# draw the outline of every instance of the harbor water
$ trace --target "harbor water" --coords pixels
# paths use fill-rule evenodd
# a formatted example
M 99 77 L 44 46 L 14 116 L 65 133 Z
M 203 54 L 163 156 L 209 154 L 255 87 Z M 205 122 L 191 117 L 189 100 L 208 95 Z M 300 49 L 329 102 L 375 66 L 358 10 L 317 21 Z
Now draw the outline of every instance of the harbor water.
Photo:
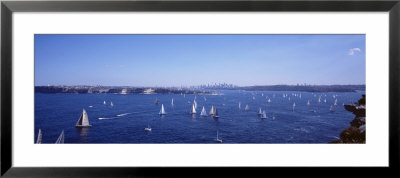
M 67 94 L 63 93 L 53 94 L 35 93 L 35 128 L 34 139 L 36 144 L 39 128 L 42 133 L 42 143 L 54 144 L 62 131 L 64 131 L 64 144 L 72 143 L 93 144 L 100 143 L 139 144 L 154 143 L 171 144 L 176 143 L 199 144 L 216 144 L 215 140 L 218 132 L 218 137 L 223 140 L 223 144 L 270 143 L 326 143 L 338 139 L 341 131 L 350 126 L 349 122 L 354 119 L 354 115 L 344 109 L 343 104 L 352 104 L 362 97 L 365 91 L 349 92 L 333 92 L 321 93 L 286 91 L 253 91 L 231 90 L 219 90 L 219 95 L 185 94 Z M 86 110 L 91 128 L 76 128 L 75 126 L 84 109 Z M 208 115 L 212 106 L 218 109 L 219 118 L 205 117 L 199 116 L 204 105 Z M 196 115 L 190 114 L 194 100 L 197 104 Z M 257 114 L 260 109 L 266 112 L 267 118 L 263 119 Z M 162 116 L 158 115 L 163 104 L 166 114 Z M 144 130 L 147 126 L 151 127 L 151 131 Z M 249 110 L 244 110 L 247 104 Z M 158 105 L 153 101 L 158 100 Z

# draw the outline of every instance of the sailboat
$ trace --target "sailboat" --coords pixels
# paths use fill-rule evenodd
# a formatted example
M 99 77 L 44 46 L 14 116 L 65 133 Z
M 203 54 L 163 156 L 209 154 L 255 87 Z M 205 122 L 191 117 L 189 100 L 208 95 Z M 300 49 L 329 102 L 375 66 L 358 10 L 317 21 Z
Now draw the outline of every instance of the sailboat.
M 292 111 L 294 111 L 296 105 L 295 104 L 294 102 L 293 104 Z
M 166 115 L 168 113 L 166 113 L 163 105 L 162 103 L 161 111 L 160 109 L 159 115 Z
M 38 134 L 37 140 L 36 144 L 41 144 L 42 142 L 42 134 L 41 129 L 39 129 Z
M 334 112 L 333 106 L 331 104 L 330 108 L 330 112 Z
M 106 105 L 106 101 L 103 101 L 103 104 Z
M 172 107 L 174 104 L 174 99 L 172 98 L 171 103 Z
M 216 142 L 221 143 L 222 143 L 222 139 L 219 139 L 218 134 L 218 130 L 217 132 L 217 138 L 215 140 Z
M 245 110 L 248 111 L 249 110 L 249 106 L 247 105 L 246 104 Z
M 324 103 L 328 102 L 326 101 L 328 100 L 324 99 Z
M 209 114 L 211 116 L 215 114 L 215 111 L 213 106 L 212 106 L 210 111 Z
M 110 106 L 113 107 L 114 105 L 112 101 L 111 100 Z
M 87 112 L 86 113 L 85 109 L 83 109 L 82 113 L 78 121 L 77 120 L 76 126 L 77 128 L 86 127 L 91 127 L 91 125 L 89 123 Z
M 196 110 L 194 102 L 193 104 L 190 112 L 190 114 L 196 114 Z
M 238 106 L 240 110 L 241 108 L 241 103 L 239 101 Z
M 55 143 L 56 144 L 63 144 L 64 142 L 64 130 L 63 130 Z
M 271 103 L 271 99 L 269 97 L 268 99 L 268 103 Z
M 308 99 L 307 104 L 308 107 L 310 105 L 310 101 Z
M 157 106 L 158 102 L 158 99 L 156 98 L 154 102 L 154 104 L 156 104 Z
M 200 116 L 207 116 L 206 109 L 205 111 L 204 105 L 200 114 Z
M 197 103 L 195 99 L 194 100 L 193 102 L 195 109 L 197 109 Z
M 334 104 L 335 107 L 337 104 L 337 99 L 336 97 Z
M 259 108 L 258 115 L 262 115 L 263 113 L 261 109 L 262 108 Z
M 220 116 L 219 117 L 217 108 L 215 108 L 215 112 L 213 116 L 211 117 L 215 118 L 219 118 Z
M 261 117 L 261 119 L 266 119 L 267 118 L 266 113 L 267 112 L 263 111 Z
M 148 123 L 148 126 L 143 130 L 151 132 L 152 130 L 152 129 L 149 125 Z

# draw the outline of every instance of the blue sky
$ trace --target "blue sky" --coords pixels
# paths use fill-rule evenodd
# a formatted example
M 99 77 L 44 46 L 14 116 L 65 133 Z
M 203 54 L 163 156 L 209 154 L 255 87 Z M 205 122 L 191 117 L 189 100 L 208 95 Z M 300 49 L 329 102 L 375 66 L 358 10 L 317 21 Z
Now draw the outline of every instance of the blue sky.
M 94 85 L 117 86 L 186 86 L 213 83 L 227 83 L 241 86 L 287 84 L 319 84 L 323 85 L 338 84 L 365 84 L 365 35 L 35 35 L 35 85 Z

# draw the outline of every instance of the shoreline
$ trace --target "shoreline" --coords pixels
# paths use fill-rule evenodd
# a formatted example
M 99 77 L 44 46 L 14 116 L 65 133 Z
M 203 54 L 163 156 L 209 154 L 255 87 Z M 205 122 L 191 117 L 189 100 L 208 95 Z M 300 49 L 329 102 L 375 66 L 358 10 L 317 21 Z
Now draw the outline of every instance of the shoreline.
M 355 118 L 350 122 L 350 126 L 343 130 L 340 134 L 340 139 L 329 142 L 330 143 L 346 143 L 365 144 L 366 142 L 366 95 L 364 94 L 361 99 L 359 99 L 357 103 L 344 105 L 344 107 L 347 111 L 352 112 L 355 116 Z
M 244 87 L 222 88 L 182 88 L 172 87 L 168 88 L 164 87 L 136 87 L 114 86 L 35 86 L 35 93 L 72 93 L 85 94 L 100 93 L 123 94 L 209 94 L 216 95 L 221 94 L 215 90 L 232 90 L 255 91 L 280 91 L 303 92 L 313 92 L 317 93 L 326 92 L 350 92 L 365 91 L 365 85 L 325 85 L 303 86 L 279 85 L 274 85 L 272 86 L 256 86 Z
M 202 90 L 175 89 L 161 88 L 155 88 L 133 87 L 102 87 L 80 86 L 35 86 L 35 93 L 50 93 L 48 94 L 57 93 L 82 94 L 144 94 L 148 95 L 155 94 L 218 94 L 217 92 Z

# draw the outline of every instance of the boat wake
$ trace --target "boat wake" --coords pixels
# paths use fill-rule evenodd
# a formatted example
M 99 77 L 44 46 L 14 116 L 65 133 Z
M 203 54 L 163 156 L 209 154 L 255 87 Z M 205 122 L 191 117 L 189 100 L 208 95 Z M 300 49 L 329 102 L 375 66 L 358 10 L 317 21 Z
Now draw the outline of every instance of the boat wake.
M 134 112 L 132 113 L 127 113 L 119 114 L 114 117 L 102 118 L 103 117 L 97 119 L 102 120 L 115 119 L 131 114 L 138 113 L 140 112 Z
M 112 117 L 110 118 L 99 118 L 97 119 L 102 120 L 115 119 L 119 117 Z
M 118 117 L 120 117 L 131 114 L 132 113 L 125 113 L 116 115 Z

